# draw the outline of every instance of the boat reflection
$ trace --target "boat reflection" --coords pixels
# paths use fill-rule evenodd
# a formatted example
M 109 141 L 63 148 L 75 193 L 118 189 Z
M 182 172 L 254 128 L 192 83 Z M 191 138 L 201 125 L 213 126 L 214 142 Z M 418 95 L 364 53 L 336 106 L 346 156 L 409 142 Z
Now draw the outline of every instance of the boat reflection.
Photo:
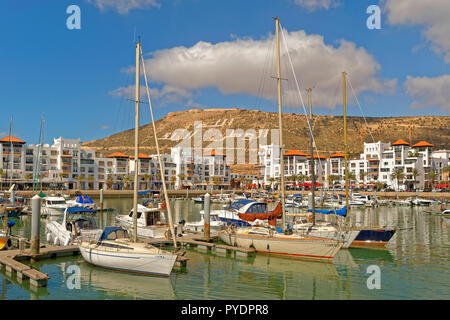
M 171 300 L 176 298 L 170 278 L 151 277 L 126 273 L 120 273 L 113 271 L 97 268 L 89 265 L 82 259 L 76 261 L 76 265 L 80 268 L 81 278 L 81 286 L 85 285 L 96 290 L 101 291 L 116 298 L 122 296 L 127 299 L 133 297 L 136 299 L 152 299 Z

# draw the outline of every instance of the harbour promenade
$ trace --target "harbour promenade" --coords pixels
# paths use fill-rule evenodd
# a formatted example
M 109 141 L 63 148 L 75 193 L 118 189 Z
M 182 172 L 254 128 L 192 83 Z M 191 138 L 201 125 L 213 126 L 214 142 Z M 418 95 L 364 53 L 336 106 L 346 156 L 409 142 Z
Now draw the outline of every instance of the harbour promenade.
M 220 194 L 220 192 L 216 190 L 211 191 L 201 190 L 168 190 L 169 197 L 173 198 L 182 197 L 196 197 L 207 193 Z M 100 197 L 100 190 L 43 190 L 44 193 L 49 194 L 62 193 L 67 194 L 70 196 L 74 196 L 78 193 L 80 193 L 94 197 Z M 133 196 L 133 190 L 104 190 L 102 195 L 106 198 L 128 198 Z M 450 192 L 419 192 L 417 196 L 426 199 L 433 199 L 450 201 Z M 396 192 L 376 192 L 376 196 L 381 199 L 394 199 L 397 197 Z M 398 199 L 404 199 L 410 197 L 417 197 L 415 192 L 398 192 Z M 224 190 L 223 193 L 226 194 L 232 193 L 239 194 L 245 193 L 250 194 L 251 190 L 236 189 L 234 190 Z M 33 191 L 16 191 L 16 195 L 19 196 L 28 198 L 33 195 Z M 304 192 L 300 190 L 295 191 L 290 190 L 286 191 L 286 195 L 302 193 Z M 373 191 L 368 192 L 358 191 L 361 195 L 374 195 Z M 335 191 L 334 194 L 346 194 L 342 191 Z M 263 190 L 256 189 L 252 192 L 256 193 Z M 324 191 L 330 195 L 334 192 L 332 191 Z M 309 192 L 307 189 L 305 193 Z M 316 191 L 320 193 L 320 190 Z

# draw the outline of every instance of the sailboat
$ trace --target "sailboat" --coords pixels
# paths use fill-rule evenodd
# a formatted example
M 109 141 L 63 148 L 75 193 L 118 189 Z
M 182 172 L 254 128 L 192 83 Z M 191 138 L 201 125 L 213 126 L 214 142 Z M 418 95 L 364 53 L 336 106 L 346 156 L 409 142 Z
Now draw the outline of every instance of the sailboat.
M 334 214 L 338 216 L 347 216 L 347 206 L 339 210 L 321 210 L 315 208 L 315 170 L 314 157 L 311 157 L 310 161 L 312 181 L 311 187 L 312 195 L 312 208 L 307 210 L 312 213 L 312 222 L 304 221 L 296 222 L 293 226 L 293 230 L 312 236 L 338 240 L 343 242 L 343 248 L 349 248 L 360 232 L 359 230 L 355 229 L 337 227 L 329 223 L 325 222 L 316 223 L 316 212 L 326 214 Z M 313 153 L 312 115 L 312 109 L 311 96 L 312 88 L 307 89 L 308 94 L 309 114 L 310 138 L 310 151 L 312 155 Z
M 393 228 L 385 228 L 377 226 L 373 226 L 369 227 L 365 227 L 358 229 L 360 230 L 358 235 L 355 239 L 350 246 L 351 248 L 358 247 L 374 247 L 385 246 L 394 235 L 397 229 Z M 345 152 L 345 183 L 346 197 L 345 199 L 346 203 L 345 207 L 347 211 L 346 216 L 346 227 L 349 228 L 349 217 L 350 219 L 349 210 L 349 196 L 348 161 L 347 129 L 346 114 L 346 72 L 343 72 L 343 101 L 344 123 L 344 130 Z
M 94 242 L 84 241 L 79 244 L 80 253 L 87 262 L 96 266 L 116 270 L 150 275 L 169 276 L 176 261 L 178 254 L 166 251 L 146 243 L 142 242 L 138 242 L 137 235 L 137 199 L 138 177 L 139 146 L 138 142 L 140 90 L 140 66 L 141 44 L 139 40 L 136 46 L 136 92 L 135 131 L 135 153 L 134 198 L 133 221 L 133 239 L 129 238 L 128 231 L 121 227 L 106 227 L 101 235 L 99 240 Z M 171 230 L 173 238 L 175 239 L 174 231 L 172 226 Z
M 281 196 L 280 202 L 281 207 L 282 233 L 278 232 L 279 228 L 274 229 L 269 227 L 230 228 L 220 232 L 219 236 L 221 240 L 228 244 L 246 248 L 252 247 L 258 252 L 269 254 L 302 259 L 328 261 L 332 260 L 336 254 L 343 246 L 343 242 L 337 240 L 296 234 L 286 229 L 286 223 L 285 219 L 286 215 L 284 202 L 285 198 L 284 167 L 283 152 L 282 117 L 281 86 L 280 54 L 279 37 L 279 19 L 275 17 L 276 27 L 277 55 L 278 87 L 278 100 L 280 152 Z

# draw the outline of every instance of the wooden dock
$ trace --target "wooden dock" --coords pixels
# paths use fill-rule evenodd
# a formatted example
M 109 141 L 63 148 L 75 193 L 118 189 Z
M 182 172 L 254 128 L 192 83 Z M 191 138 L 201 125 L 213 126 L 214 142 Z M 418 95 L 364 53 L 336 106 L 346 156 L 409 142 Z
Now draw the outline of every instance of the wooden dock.
M 17 276 L 17 280 L 21 282 L 26 279 L 30 279 L 30 285 L 36 287 L 46 287 L 49 278 L 48 274 L 44 274 L 28 265 L 22 263 L 19 261 L 30 260 L 36 260 L 61 256 L 76 255 L 79 251 L 78 246 L 67 246 L 63 247 L 55 246 L 45 246 L 39 249 L 39 254 L 35 255 L 31 253 L 31 249 L 13 250 L 0 251 L 0 268 L 5 270 L 7 274 L 11 275 L 16 272 Z
M 182 237 L 177 237 L 177 243 L 181 245 L 181 246 L 196 247 L 198 251 L 209 252 L 207 251 L 213 252 L 219 255 L 225 255 L 233 253 L 237 256 L 244 257 L 252 256 L 256 251 L 252 248 L 244 248 L 220 244 L 216 242 L 219 239 L 218 232 L 211 232 L 210 241 L 206 241 L 202 236 L 204 232 L 200 232 Z M 145 239 L 144 241 L 153 245 L 158 246 L 158 244 L 168 245 L 172 245 L 173 241 L 170 239 Z

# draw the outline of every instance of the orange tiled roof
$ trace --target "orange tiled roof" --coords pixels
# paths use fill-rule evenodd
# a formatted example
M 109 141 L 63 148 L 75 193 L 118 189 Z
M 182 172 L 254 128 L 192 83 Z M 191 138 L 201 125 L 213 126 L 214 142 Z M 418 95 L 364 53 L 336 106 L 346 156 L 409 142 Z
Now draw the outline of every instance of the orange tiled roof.
M 393 146 L 398 145 L 409 145 L 407 146 L 411 145 L 407 142 L 401 139 L 397 140 L 396 142 L 392 143 Z
M 417 143 L 412 146 L 413 147 L 434 147 L 434 145 L 429 143 L 425 141 L 421 141 Z
M 138 159 L 151 159 L 153 158 L 149 156 L 142 153 L 139 153 L 138 157 L 140 158 Z M 130 156 L 131 159 L 134 159 L 134 156 Z
M 19 139 L 12 136 L 8 136 L 6 137 L 5 137 L 1 139 L 0 138 L 0 142 L 5 142 L 22 143 L 27 143 L 24 141 Z
M 308 156 L 307 154 L 303 153 L 298 150 L 291 150 L 287 152 L 283 155 L 286 156 L 306 156 L 304 157 Z
M 324 160 L 327 159 L 326 157 L 322 156 L 314 155 L 314 159 L 318 159 L 319 158 Z M 308 159 L 312 158 L 310 157 L 312 156 L 308 155 Z
M 122 157 L 122 158 L 124 157 L 129 158 L 129 156 L 120 152 L 116 152 L 107 156 L 109 158 L 115 158 Z
M 222 153 L 218 152 L 217 152 L 214 150 L 209 154 L 206 156 L 223 156 L 225 157 L 226 155 Z
M 330 158 L 332 158 L 345 157 L 345 154 L 340 152 L 336 153 L 330 156 Z

